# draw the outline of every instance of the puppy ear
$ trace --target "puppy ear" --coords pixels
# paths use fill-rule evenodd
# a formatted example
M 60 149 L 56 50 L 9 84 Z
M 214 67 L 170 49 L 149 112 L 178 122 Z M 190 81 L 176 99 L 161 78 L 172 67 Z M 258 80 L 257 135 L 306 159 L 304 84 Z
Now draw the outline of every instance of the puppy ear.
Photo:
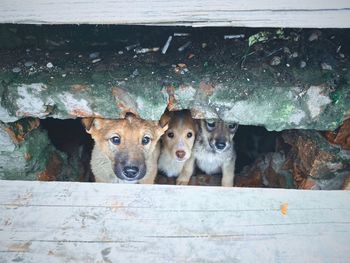
M 237 131 L 239 124 L 237 123 L 233 123 L 235 124 L 229 124 L 233 126 L 234 127 L 230 128 L 230 132 L 233 134 L 235 134 Z
M 199 133 L 201 128 L 200 125 L 200 120 L 198 119 L 194 119 L 194 121 L 195 133 L 198 134 Z
M 94 128 L 95 129 L 99 129 L 101 127 L 100 122 L 101 121 L 97 118 L 89 117 L 88 118 L 84 118 L 81 120 L 83 125 L 85 128 L 87 133 L 91 134 Z
M 90 131 L 93 125 L 94 119 L 96 118 L 89 117 L 87 118 L 83 118 L 81 121 L 82 123 L 85 128 L 86 132 L 91 133 Z
M 171 117 L 169 111 L 166 111 L 161 117 L 159 122 L 158 125 L 160 126 L 164 133 L 167 129 L 168 131 L 168 127 Z

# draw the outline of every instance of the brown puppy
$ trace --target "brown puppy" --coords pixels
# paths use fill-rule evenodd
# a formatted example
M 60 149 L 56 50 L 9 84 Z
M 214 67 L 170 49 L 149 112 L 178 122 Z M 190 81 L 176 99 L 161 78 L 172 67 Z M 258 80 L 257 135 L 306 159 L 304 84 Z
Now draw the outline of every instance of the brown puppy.
M 160 156 L 158 162 L 158 169 L 169 177 L 178 177 L 176 181 L 177 184 L 187 184 L 194 170 L 194 157 L 192 153 L 192 149 L 194 144 L 196 132 L 196 126 L 189 110 L 183 110 L 164 113 L 170 117 L 168 130 L 164 134 L 161 139 L 162 143 Z
M 157 122 L 143 120 L 128 112 L 124 119 L 113 120 L 94 118 L 85 118 L 82 120 L 88 133 L 90 133 L 95 142 L 95 145 L 92 152 L 91 162 L 91 166 L 96 182 L 117 183 L 123 183 L 128 182 L 153 184 L 157 173 L 157 162 L 159 155 L 159 145 L 158 141 L 163 133 L 167 130 L 167 125 L 161 125 Z
M 233 138 L 238 128 L 238 124 L 232 124 L 226 123 L 220 120 L 212 121 L 206 120 L 200 120 L 200 128 L 193 150 L 198 168 L 209 175 L 220 173 L 222 173 L 222 179 L 221 186 L 233 186 L 234 182 L 235 169 L 236 151 L 235 153 Z

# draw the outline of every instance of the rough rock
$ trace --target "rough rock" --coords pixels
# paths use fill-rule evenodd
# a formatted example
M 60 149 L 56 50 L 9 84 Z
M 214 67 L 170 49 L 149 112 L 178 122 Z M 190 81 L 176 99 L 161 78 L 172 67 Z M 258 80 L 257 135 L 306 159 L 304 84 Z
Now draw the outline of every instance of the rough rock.
M 344 150 L 336 146 L 331 145 L 321 134 L 315 131 L 289 131 L 282 134 L 284 142 L 290 145 L 291 149 L 288 153 L 287 160 L 283 167 L 292 173 L 297 188 L 306 189 L 340 189 L 343 184 L 346 177 L 350 171 L 350 151 Z
M 253 165 L 245 167 L 241 173 L 237 176 L 235 182 L 235 186 L 246 187 L 258 187 L 281 188 L 295 188 L 292 176 L 290 172 L 283 169 L 283 166 L 286 160 L 286 155 L 282 152 L 272 152 L 261 156 L 255 161 Z
M 13 123 L 4 124 L 0 122 L 0 179 L 33 180 L 73 180 L 75 181 L 79 179 L 79 175 L 77 171 L 77 167 L 73 165 L 68 165 L 68 160 L 66 155 L 55 148 L 50 141 L 45 131 L 39 128 L 39 119 L 26 118 Z
M 341 148 L 346 150 L 350 150 L 350 119 L 349 119 L 345 121 L 344 122 L 336 131 L 333 131 L 325 132 L 325 136 L 329 142 L 340 146 Z
M 324 190 L 345 189 L 349 189 L 350 179 L 350 151 L 342 149 L 336 145 L 330 144 L 318 131 L 307 131 L 292 130 L 282 132 L 281 139 L 277 145 L 277 152 L 272 152 L 261 155 L 251 166 L 246 166 L 236 179 L 236 186 L 251 187 L 275 187 L 305 189 L 320 189 Z

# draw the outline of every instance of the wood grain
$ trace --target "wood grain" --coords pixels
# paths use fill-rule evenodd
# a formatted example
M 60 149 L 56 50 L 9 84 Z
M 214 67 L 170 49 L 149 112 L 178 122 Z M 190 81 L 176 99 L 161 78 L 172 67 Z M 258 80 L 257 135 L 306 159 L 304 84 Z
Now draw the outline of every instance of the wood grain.
M 131 1 L 119 0 L 114 1 L 106 0 L 95 1 L 91 0 L 77 0 L 73 1 L 67 0 L 54 1 L 50 0 L 34 0 L 30 1 L 16 0 L 2 0 L 0 6 L 0 23 L 47 24 L 114 24 L 125 25 L 130 24 L 184 26 L 204 27 L 209 26 L 268 27 L 339 28 L 350 28 L 350 1 L 344 0 L 327 1 L 323 0 L 311 0 L 307 1 L 299 0 L 292 1 L 284 0 L 266 0 L 254 1 L 238 0 L 234 1 L 226 0 L 204 0 L 200 1 L 190 0 L 170 0 L 166 1 L 158 0 L 152 0 L 148 1 L 142 0 Z
M 47 182 L 0 181 L 0 262 L 22 261 L 27 262 L 348 262 L 350 231 L 350 191 L 306 191 L 271 189 L 175 186 L 155 185 L 129 185 Z

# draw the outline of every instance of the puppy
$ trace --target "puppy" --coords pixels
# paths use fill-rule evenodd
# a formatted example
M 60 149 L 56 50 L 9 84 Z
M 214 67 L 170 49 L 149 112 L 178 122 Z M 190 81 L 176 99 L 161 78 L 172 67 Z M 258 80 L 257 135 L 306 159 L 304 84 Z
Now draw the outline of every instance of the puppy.
M 194 157 L 192 153 L 192 149 L 194 144 L 196 132 L 196 125 L 189 110 L 184 110 L 180 111 L 168 112 L 164 114 L 169 116 L 170 120 L 168 125 L 168 129 L 162 137 L 161 140 L 162 143 L 160 156 L 158 162 L 158 169 L 168 177 L 178 177 L 176 181 L 177 184 L 187 184 L 194 170 Z
M 157 122 L 143 120 L 131 113 L 127 113 L 124 119 L 113 120 L 96 118 L 84 118 L 82 121 L 87 131 L 91 135 L 95 142 L 91 158 L 91 168 L 96 182 L 115 183 L 125 183 L 129 182 L 138 183 L 153 184 L 157 173 L 157 161 L 159 156 L 160 148 L 158 141 L 168 127 L 165 123 L 161 124 Z
M 235 153 L 233 138 L 238 128 L 238 124 L 231 124 L 218 120 L 217 121 L 201 120 L 200 123 L 200 127 L 194 147 L 193 151 L 197 167 L 204 172 L 209 175 L 220 173 L 222 173 L 222 178 L 221 185 L 224 186 L 232 187 L 234 183 L 235 168 L 236 152 Z

